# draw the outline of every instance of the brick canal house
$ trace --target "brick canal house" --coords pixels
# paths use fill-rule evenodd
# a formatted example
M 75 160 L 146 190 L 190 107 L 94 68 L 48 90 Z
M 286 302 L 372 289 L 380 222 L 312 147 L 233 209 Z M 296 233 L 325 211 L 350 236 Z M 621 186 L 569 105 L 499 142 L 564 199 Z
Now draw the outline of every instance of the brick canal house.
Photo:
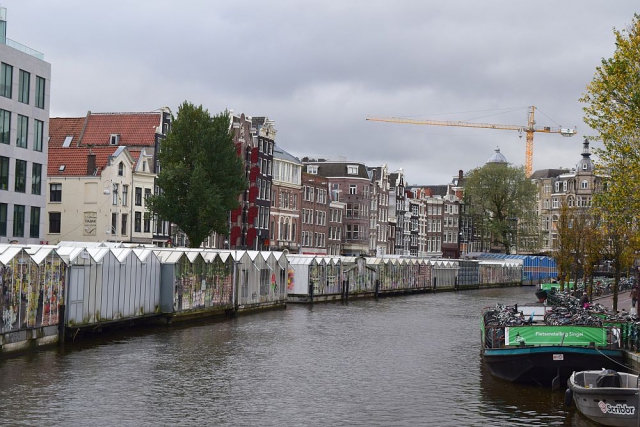
M 408 228 L 405 229 L 405 216 L 408 208 L 406 200 L 404 171 L 401 169 L 396 172 L 389 174 L 389 219 L 391 230 L 389 237 L 390 254 L 401 255 L 409 255 L 409 250 L 410 232 Z
M 276 129 L 273 122 L 266 117 L 253 117 L 243 114 L 231 114 L 231 129 L 237 154 L 242 159 L 248 186 L 246 190 L 239 197 L 239 207 L 229 213 L 229 236 L 223 236 L 211 235 L 212 247 L 220 248 L 266 250 L 269 246 L 269 224 L 272 188 L 273 158 L 275 146 Z
M 328 196 L 329 182 L 327 178 L 305 172 L 303 167 L 302 176 L 301 229 L 301 253 L 306 254 L 311 254 L 324 255 L 328 254 L 329 218 L 330 212 L 329 205 L 330 201 Z
M 372 183 L 372 193 L 370 229 L 370 254 L 380 257 L 389 253 L 389 240 L 390 234 L 389 211 L 389 182 L 387 164 L 381 166 L 368 168 Z
M 346 215 L 343 219 L 344 226 L 343 245 L 342 249 L 344 255 L 369 255 L 369 212 L 371 204 L 371 182 L 366 166 L 362 163 L 303 158 L 307 173 L 328 178 L 329 186 L 332 196 L 338 198 L 338 201 L 346 204 Z

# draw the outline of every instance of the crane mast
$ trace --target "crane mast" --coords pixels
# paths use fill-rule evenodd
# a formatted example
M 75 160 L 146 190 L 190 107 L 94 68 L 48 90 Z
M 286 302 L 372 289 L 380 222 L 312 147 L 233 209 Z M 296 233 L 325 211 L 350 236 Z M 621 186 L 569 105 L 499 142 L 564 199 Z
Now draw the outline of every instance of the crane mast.
M 366 117 L 367 121 L 385 122 L 407 124 L 445 126 L 483 128 L 502 130 L 515 130 L 521 133 L 524 132 L 526 136 L 525 165 L 525 173 L 528 178 L 532 173 L 533 145 L 534 132 L 553 133 L 558 133 L 564 136 L 569 137 L 576 134 L 576 130 L 567 128 L 557 128 L 536 126 L 534 117 L 535 113 L 535 106 L 529 107 L 527 124 L 525 126 L 519 125 L 510 125 L 456 121 L 426 120 L 419 120 L 391 117 Z

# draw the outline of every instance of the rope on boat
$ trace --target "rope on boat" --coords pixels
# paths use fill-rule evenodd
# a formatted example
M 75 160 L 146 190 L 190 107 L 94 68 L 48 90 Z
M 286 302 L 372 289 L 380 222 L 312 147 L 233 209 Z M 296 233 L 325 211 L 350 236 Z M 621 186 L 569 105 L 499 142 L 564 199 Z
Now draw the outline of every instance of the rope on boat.
M 621 366 L 623 367 L 632 373 L 640 376 L 640 372 L 633 369 L 631 367 L 619 362 L 616 360 L 603 353 L 600 349 L 596 348 L 595 348 L 597 352 L 598 352 L 603 356 L 616 364 Z

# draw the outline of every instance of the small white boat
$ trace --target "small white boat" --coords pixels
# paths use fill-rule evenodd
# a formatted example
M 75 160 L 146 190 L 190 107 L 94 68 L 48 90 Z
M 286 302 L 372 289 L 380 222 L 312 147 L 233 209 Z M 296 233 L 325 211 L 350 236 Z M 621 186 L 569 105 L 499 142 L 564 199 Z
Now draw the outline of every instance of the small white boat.
M 640 426 L 639 409 L 640 405 L 639 380 L 638 375 L 604 369 L 575 372 L 569 377 L 565 398 L 565 403 L 570 406 L 572 399 L 580 412 L 591 420 L 606 426 L 624 426 L 635 427 Z

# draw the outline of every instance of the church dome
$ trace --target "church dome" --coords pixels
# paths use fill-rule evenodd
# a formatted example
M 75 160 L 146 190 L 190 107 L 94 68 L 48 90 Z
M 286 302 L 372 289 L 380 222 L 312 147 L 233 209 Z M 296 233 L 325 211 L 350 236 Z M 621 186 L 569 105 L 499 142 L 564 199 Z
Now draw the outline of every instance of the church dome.
M 490 156 L 486 162 L 487 164 L 492 163 L 501 163 L 505 164 L 508 163 L 507 160 L 504 155 L 500 153 L 500 151 L 499 147 L 496 147 L 495 152 L 495 153 Z

